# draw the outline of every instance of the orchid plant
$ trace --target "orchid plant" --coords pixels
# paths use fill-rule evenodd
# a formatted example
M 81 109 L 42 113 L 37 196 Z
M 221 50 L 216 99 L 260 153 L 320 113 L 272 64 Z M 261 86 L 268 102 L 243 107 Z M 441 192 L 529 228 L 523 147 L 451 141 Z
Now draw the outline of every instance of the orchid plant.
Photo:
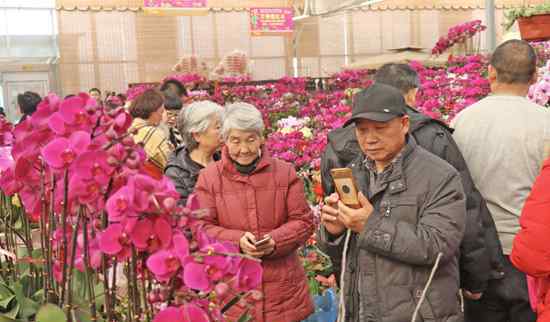
M 224 312 L 235 303 L 250 308 L 262 295 L 256 290 L 261 283 L 262 269 L 259 261 L 241 254 L 237 245 L 210 239 L 202 232 L 197 220 L 205 214 L 198 209 L 196 199 L 192 197 L 188 208 L 177 206 L 178 194 L 168 178 L 157 180 L 147 175 L 143 168 L 145 156 L 142 147 L 134 143 L 128 132 L 132 119 L 123 108 L 108 111 L 96 105 L 95 101 L 84 93 L 62 101 L 52 94 L 45 98 L 31 117 L 14 128 L 2 120 L 0 138 L 10 157 L 2 153 L 0 188 L 5 196 L 21 199 L 25 212 L 19 212 L 25 224 L 23 234 L 5 218 L 6 242 L 0 246 L 11 254 L 21 253 L 21 246 L 12 241 L 20 237 L 28 254 L 35 251 L 29 230 L 34 229 L 39 235 L 38 247 L 42 255 L 31 264 L 30 271 L 44 294 L 42 302 L 54 304 L 63 309 L 66 321 L 80 321 L 84 310 L 91 321 L 103 320 L 112 321 L 223 321 Z M 84 299 L 76 299 L 75 276 L 83 276 L 85 291 Z M 14 273 L 11 279 L 0 273 L 5 282 L 16 282 L 18 258 L 16 254 L 8 263 Z M 11 207 L 11 198 L 3 197 L 3 210 Z M 121 285 L 119 274 L 123 274 L 127 282 Z M 120 288 L 127 296 L 127 300 L 119 295 Z M 12 216 L 13 210 L 2 213 Z M 37 221 L 35 229 L 30 223 Z
M 450 28 L 447 35 L 440 37 L 436 44 L 432 50 L 432 55 L 440 55 L 448 49 L 454 45 L 458 43 L 463 43 L 467 40 L 473 37 L 483 31 L 488 27 L 482 24 L 481 20 L 475 20 L 468 22 L 464 23 L 454 26 Z

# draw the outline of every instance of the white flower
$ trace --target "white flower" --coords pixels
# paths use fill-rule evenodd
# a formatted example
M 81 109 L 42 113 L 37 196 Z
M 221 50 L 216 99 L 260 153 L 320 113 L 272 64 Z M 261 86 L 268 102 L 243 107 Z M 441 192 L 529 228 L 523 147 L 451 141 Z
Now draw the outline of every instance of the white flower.
M 305 127 L 300 130 L 304 137 L 304 138 L 309 139 L 313 137 L 313 133 L 311 129 L 307 127 Z

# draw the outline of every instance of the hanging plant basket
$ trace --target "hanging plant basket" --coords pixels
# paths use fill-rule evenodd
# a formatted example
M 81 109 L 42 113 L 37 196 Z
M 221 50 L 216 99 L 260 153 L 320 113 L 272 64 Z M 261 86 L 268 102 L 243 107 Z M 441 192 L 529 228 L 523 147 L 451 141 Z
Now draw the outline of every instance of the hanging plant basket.
M 550 39 L 550 14 L 542 14 L 538 15 L 534 15 L 529 17 L 523 17 L 518 19 L 519 27 L 522 39 L 531 41 L 536 40 L 546 40 Z

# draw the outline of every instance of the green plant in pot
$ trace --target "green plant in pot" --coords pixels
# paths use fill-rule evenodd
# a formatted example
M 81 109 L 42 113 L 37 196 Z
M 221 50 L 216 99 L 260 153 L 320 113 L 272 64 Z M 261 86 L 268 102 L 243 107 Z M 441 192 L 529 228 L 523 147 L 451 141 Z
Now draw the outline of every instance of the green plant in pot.
M 506 30 L 510 29 L 517 19 L 521 35 L 523 40 L 543 40 L 550 39 L 550 3 L 545 3 L 534 6 L 525 6 L 509 10 L 505 14 L 506 19 L 504 25 Z

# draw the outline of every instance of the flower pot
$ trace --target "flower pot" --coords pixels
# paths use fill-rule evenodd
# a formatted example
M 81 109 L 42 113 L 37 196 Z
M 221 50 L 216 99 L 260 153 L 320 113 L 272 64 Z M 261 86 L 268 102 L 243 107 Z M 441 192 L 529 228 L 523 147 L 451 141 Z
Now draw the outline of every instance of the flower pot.
M 523 17 L 518 19 L 519 28 L 522 39 L 531 41 L 536 40 L 545 40 L 550 39 L 550 14 L 543 14 L 539 15 L 535 15 L 530 17 Z
M 451 54 L 454 56 L 462 56 L 469 55 L 473 54 L 475 50 L 472 38 L 469 38 L 464 41 L 456 43 L 451 47 Z

